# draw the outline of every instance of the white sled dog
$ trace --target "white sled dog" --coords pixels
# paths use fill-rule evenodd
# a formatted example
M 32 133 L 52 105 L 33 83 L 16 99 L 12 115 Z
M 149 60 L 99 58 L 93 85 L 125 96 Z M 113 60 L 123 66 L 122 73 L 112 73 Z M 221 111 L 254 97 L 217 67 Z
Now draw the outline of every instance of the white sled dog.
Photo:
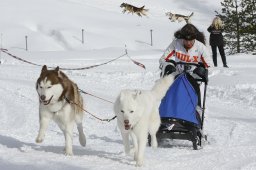
M 160 117 L 158 109 L 161 100 L 165 95 L 167 91 L 175 78 L 171 74 L 163 78 L 158 80 L 152 89 L 153 90 L 122 90 L 116 100 L 114 106 L 114 111 L 117 117 L 117 124 L 121 132 L 122 137 L 125 151 L 126 155 L 134 154 L 134 159 L 136 162 L 136 166 L 140 166 L 143 165 L 144 159 L 144 152 L 147 142 L 148 132 L 151 136 L 151 145 L 154 149 L 158 146 L 156 136 L 156 132 L 158 131 L 160 124 Z M 133 149 L 130 148 L 129 135 L 132 139 L 133 143 Z
M 59 70 L 59 67 L 57 67 L 53 70 L 47 70 L 47 66 L 45 64 L 42 68 L 40 76 L 37 81 L 36 85 L 36 89 L 39 96 L 39 116 L 40 126 L 39 133 L 36 139 L 36 143 L 40 143 L 44 140 L 45 132 L 51 119 L 54 120 L 63 132 L 65 137 L 65 155 L 73 155 L 72 146 L 72 142 L 73 128 L 75 123 L 77 124 L 77 128 L 79 133 L 79 140 L 81 145 L 84 146 L 86 145 L 86 139 L 83 130 L 82 122 L 83 118 L 83 100 L 78 90 L 77 85 L 68 78 L 64 73 Z

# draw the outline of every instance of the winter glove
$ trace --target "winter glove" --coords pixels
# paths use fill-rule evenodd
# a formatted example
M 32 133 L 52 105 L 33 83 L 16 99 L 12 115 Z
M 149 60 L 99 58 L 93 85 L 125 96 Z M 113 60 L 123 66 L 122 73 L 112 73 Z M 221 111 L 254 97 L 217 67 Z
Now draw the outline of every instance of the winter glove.
M 163 77 L 172 73 L 176 71 L 176 62 L 172 60 L 168 60 L 168 61 L 162 63 L 159 68 L 162 70 L 160 76 L 161 77 Z
M 201 79 L 202 77 L 202 79 L 206 84 L 208 81 L 208 70 L 201 66 L 198 67 L 193 70 L 194 75 L 195 74 L 197 74 Z
M 164 70 L 163 76 L 165 76 L 171 74 L 176 71 L 176 67 L 175 69 L 174 65 L 170 64 L 166 66 Z
M 201 62 L 198 63 L 199 67 L 201 67 L 205 68 L 205 65 Z

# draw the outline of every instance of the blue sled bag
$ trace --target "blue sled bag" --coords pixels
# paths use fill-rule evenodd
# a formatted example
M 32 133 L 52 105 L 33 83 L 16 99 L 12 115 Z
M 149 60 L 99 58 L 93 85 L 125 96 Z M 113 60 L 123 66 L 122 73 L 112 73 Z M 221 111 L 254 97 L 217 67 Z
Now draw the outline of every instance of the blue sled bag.
M 196 93 L 194 89 L 186 77 L 186 73 L 183 73 L 177 77 L 174 82 L 170 87 L 165 96 L 162 100 L 159 109 L 161 119 L 162 118 L 173 118 L 182 120 L 194 123 L 199 126 L 199 121 L 197 120 L 196 113 L 196 108 L 198 100 L 197 94 Z

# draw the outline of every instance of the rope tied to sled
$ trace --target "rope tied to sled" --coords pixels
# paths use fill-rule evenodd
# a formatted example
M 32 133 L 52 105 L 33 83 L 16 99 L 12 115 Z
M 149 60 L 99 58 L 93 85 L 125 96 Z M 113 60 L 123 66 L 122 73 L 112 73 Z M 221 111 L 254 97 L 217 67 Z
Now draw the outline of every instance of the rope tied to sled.
M 79 89 L 80 92 L 94 97 L 104 101 L 107 102 L 112 103 L 112 104 L 114 103 L 110 101 L 94 95 L 84 91 L 85 90 Z M 110 122 L 110 121 L 115 119 L 116 117 L 115 115 L 113 118 L 109 119 L 103 119 L 99 118 L 86 110 L 82 108 L 80 109 L 82 109 L 86 112 L 88 113 L 92 116 L 99 120 L 103 121 L 107 121 Z M 72 102 L 66 98 L 66 100 L 69 104 L 70 103 L 74 104 L 80 107 L 79 105 L 73 102 Z
M 73 104 L 77 106 L 85 112 L 89 114 L 95 118 L 101 121 L 105 121 L 109 122 L 115 119 L 117 116 L 115 116 L 109 119 L 102 119 L 97 116 L 96 116 L 83 108 L 78 104 L 70 100 L 66 97 L 65 96 L 65 100 L 70 104 Z
M 102 100 L 113 104 L 114 103 L 110 101 L 102 98 L 89 93 L 84 91 L 85 90 L 80 89 L 79 90 L 81 93 L 89 95 Z
M 142 67 L 142 68 L 146 69 L 145 65 L 134 60 L 129 56 L 126 47 L 125 49 L 125 54 L 124 54 L 120 56 L 103 63 L 99 64 L 97 64 L 85 67 L 77 68 L 67 68 L 59 67 L 60 69 L 65 70 L 81 70 L 90 69 L 92 68 L 101 66 L 107 64 L 116 60 L 122 57 L 127 56 L 132 62 L 138 66 Z M 0 52 L 1 51 L 11 57 L 15 59 L 23 62 L 29 64 L 36 66 L 40 66 L 42 67 L 43 65 L 31 62 L 22 58 L 12 54 L 8 52 L 8 49 L 0 48 Z M 83 108 L 80 107 L 77 103 L 73 102 L 66 98 L 65 99 L 68 103 L 77 105 L 79 107 L 84 111 L 88 113 L 92 116 L 99 120 L 103 121 L 107 121 L 109 122 L 115 119 L 117 117 L 115 116 L 110 119 L 102 119 L 89 112 Z M 81 92 L 85 94 L 90 95 L 97 98 L 105 101 L 110 103 L 114 103 L 110 101 L 96 96 L 86 92 L 80 89 L 79 88 L 80 92 Z M 49 68 L 56 68 L 54 67 L 50 67 L 49 65 Z
M 125 50 L 125 54 L 124 54 L 120 56 L 110 60 L 102 63 L 89 66 L 77 68 L 68 68 L 58 67 L 62 70 L 82 70 L 89 69 L 97 67 L 110 63 L 123 57 L 126 56 L 135 64 L 145 69 L 146 69 L 144 65 L 143 64 L 136 61 L 130 58 L 132 57 L 128 56 L 127 50 Z M 1 51 L 9 56 L 13 57 L 15 59 L 26 63 L 29 64 L 36 66 L 38 66 L 42 67 L 43 65 L 31 62 L 27 60 L 21 58 L 8 52 L 8 50 L 3 48 L 0 48 L 0 52 Z M 56 68 L 54 67 L 48 66 L 50 67 L 48 68 Z

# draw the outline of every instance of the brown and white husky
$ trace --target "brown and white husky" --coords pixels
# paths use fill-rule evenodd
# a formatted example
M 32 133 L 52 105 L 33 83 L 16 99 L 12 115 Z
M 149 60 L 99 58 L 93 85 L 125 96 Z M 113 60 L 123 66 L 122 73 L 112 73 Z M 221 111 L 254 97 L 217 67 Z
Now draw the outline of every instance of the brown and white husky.
M 81 145 L 84 146 L 86 145 L 86 139 L 83 130 L 82 119 L 83 121 L 83 100 L 79 92 L 76 84 L 67 77 L 64 73 L 59 70 L 59 67 L 57 67 L 53 70 L 48 70 L 46 64 L 42 68 L 41 73 L 36 83 L 36 88 L 39 98 L 39 116 L 40 126 L 38 135 L 36 139 L 36 143 L 41 143 L 44 139 L 46 130 L 50 121 L 54 120 L 62 131 L 65 137 L 65 155 L 73 155 L 72 147 L 73 129 L 76 123 L 79 134 L 79 140 Z

